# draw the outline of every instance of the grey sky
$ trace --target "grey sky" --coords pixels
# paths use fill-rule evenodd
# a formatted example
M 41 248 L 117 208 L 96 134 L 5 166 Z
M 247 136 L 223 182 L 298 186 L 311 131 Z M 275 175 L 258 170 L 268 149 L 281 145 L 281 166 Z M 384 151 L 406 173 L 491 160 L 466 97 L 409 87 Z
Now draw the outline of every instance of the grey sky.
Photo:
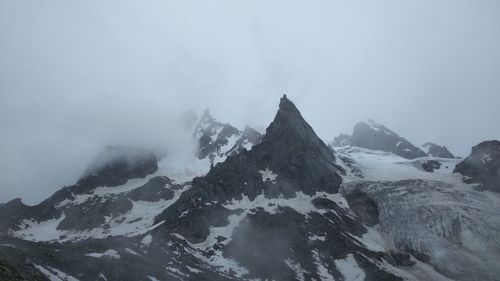
M 500 138 L 498 112 L 500 101 L 500 0 L 356 1 L 81 1 L 56 0 L 50 1 L 0 0 L 0 203 L 18 196 L 28 203 L 38 202 L 62 186 L 72 184 L 99 149 L 108 143 L 156 146 L 171 142 L 177 113 L 190 107 L 198 111 L 208 106 L 217 119 L 242 127 L 246 124 L 263 129 L 272 119 L 281 95 L 286 92 L 320 136 L 327 141 L 342 132 L 350 133 L 354 123 L 370 117 L 419 145 L 429 140 L 446 145 L 454 152 L 465 157 L 471 146 L 485 139 Z

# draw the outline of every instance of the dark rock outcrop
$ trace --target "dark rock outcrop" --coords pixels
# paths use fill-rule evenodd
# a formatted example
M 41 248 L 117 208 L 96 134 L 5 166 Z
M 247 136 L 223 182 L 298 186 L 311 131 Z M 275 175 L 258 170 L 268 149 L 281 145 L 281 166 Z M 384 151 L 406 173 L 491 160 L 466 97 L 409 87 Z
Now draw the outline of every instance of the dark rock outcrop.
M 354 128 L 354 130 L 350 140 L 350 145 L 368 149 L 379 150 L 393 153 L 407 159 L 412 159 L 429 156 L 427 154 L 404 138 L 401 137 L 386 127 L 371 120 L 358 123 Z
M 429 143 L 425 143 L 422 147 L 423 149 L 429 156 L 441 158 L 456 158 L 447 148 L 446 146 L 441 146 L 434 143 L 428 142 Z
M 376 204 L 366 193 L 359 190 L 355 190 L 357 191 L 352 192 L 346 196 L 346 200 L 348 201 L 349 205 L 356 214 L 366 225 L 373 226 L 379 223 L 379 215 L 378 208 Z
M 483 188 L 496 192 L 500 192 L 500 141 L 496 140 L 483 142 L 473 147 L 472 150 L 471 155 L 465 159 L 456 166 L 454 171 L 463 175 L 465 183 L 478 183 L 483 185 Z
M 171 188 L 165 188 L 172 185 L 172 181 L 167 177 L 159 176 L 153 178 L 146 183 L 142 186 L 135 189 L 127 194 L 129 198 L 135 201 L 146 201 L 155 202 L 161 199 L 166 200 L 171 200 L 174 196 L 174 192 Z
M 34 206 L 28 206 L 22 203 L 21 199 L 17 198 L 3 204 L 0 204 L 0 233 L 4 233 L 11 229 L 18 229 L 17 225 L 21 219 L 34 219 L 37 221 L 41 221 L 49 219 L 58 216 L 60 214 L 53 206 L 49 204 L 41 204 Z
M 441 163 L 439 161 L 433 160 L 429 160 L 424 162 L 421 164 L 423 170 L 427 172 L 433 172 L 441 167 Z

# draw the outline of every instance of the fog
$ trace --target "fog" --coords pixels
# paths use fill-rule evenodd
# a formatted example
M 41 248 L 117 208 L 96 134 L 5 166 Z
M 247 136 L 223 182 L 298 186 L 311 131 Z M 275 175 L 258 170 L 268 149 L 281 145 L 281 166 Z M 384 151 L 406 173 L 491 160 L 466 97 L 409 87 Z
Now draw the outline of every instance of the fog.
M 0 203 L 18 197 L 31 204 L 38 202 L 63 186 L 73 184 L 100 150 L 109 144 L 134 145 L 145 147 L 173 147 L 179 144 L 178 116 L 188 108 L 200 112 L 207 106 L 217 119 L 241 127 L 249 125 L 262 131 L 272 119 L 281 95 L 285 93 L 293 100 L 319 136 L 328 142 L 341 132 L 350 133 L 355 123 L 366 118 L 374 119 L 418 145 L 431 141 L 448 146 L 453 153 L 466 157 L 472 146 L 483 140 L 499 138 L 498 112 L 500 98 L 500 2 L 495 0 L 353 1 L 136 1 L 0 0 Z

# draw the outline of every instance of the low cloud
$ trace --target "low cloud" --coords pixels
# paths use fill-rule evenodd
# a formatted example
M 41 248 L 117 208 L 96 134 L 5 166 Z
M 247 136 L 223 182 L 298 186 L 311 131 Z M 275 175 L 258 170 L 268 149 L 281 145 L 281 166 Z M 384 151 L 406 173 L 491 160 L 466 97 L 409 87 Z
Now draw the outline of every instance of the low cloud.
M 327 141 L 342 132 L 350 133 L 354 124 L 362 119 L 373 118 L 418 145 L 431 141 L 448 146 L 453 153 L 465 156 L 472 146 L 485 139 L 500 138 L 497 118 L 500 101 L 500 39 L 498 35 L 500 23 L 500 1 L 483 2 L 431 0 L 413 2 L 384 1 L 356 3 L 337 1 L 225 1 L 214 3 L 203 1 L 75 1 L 57 0 L 50 3 L 39 1 L 1 1 L 0 7 L 0 203 L 18 196 L 28 203 L 36 203 L 64 185 L 73 184 L 93 158 L 107 145 L 129 145 L 149 148 L 174 147 L 188 150 L 176 122 L 185 110 L 192 109 L 199 113 L 207 106 L 216 118 L 242 128 L 247 125 L 263 130 L 272 119 L 281 95 L 286 92 L 320 136 Z

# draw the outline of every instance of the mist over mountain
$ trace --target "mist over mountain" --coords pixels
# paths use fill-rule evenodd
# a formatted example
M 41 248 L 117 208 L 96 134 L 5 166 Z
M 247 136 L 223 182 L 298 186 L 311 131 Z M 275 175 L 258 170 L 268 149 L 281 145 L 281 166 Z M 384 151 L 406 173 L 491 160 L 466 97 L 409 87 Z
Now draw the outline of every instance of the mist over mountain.
M 0 281 L 159 281 L 500 281 L 500 129 L 497 110 L 500 103 L 500 1 L 491 0 L 355 1 L 193 1 L 67 0 L 41 1 L 0 1 Z
M 283 1 L 223 2 L 215 4 L 152 0 L 146 4 L 133 1 L 114 1 L 103 3 L 94 0 L 82 2 L 59 1 L 49 4 L 36 1 L 1 1 L 0 6 L 0 132 L 0 170 L 1 202 L 20 196 L 32 203 L 37 203 L 61 186 L 73 183 L 86 166 L 106 145 L 163 146 L 176 136 L 169 125 L 187 110 L 192 109 L 200 116 L 204 108 L 210 108 L 212 115 L 243 130 L 246 125 L 262 132 L 271 120 L 278 100 L 285 93 L 292 97 L 321 138 L 328 141 L 343 132 L 351 132 L 353 124 L 371 117 L 419 146 L 430 141 L 447 146 L 455 155 L 466 157 L 473 146 L 487 139 L 498 139 L 500 134 L 496 119 L 499 87 L 500 43 L 498 35 L 500 5 L 496 0 L 478 4 L 464 0 L 454 1 L 453 5 L 443 0 L 406 3 L 364 1 L 359 5 L 337 1 L 306 3 Z
M 328 146 L 315 132 L 292 101 L 285 94 L 280 100 L 277 113 L 263 135 L 248 127 L 243 132 L 228 123 L 218 122 L 206 109 L 200 118 L 190 118 L 190 126 L 179 120 L 196 146 L 189 156 L 171 151 L 162 152 L 127 146 L 107 146 L 89 165 L 76 184 L 63 187 L 39 204 L 28 206 L 18 198 L 0 205 L 0 278 L 8 280 L 316 280 L 497 280 L 500 245 L 496 238 L 500 232 L 499 207 L 500 146 L 498 141 L 484 142 L 472 148 L 472 154 L 464 160 L 427 154 L 384 126 L 371 120 L 356 125 L 352 136 L 342 135 Z

